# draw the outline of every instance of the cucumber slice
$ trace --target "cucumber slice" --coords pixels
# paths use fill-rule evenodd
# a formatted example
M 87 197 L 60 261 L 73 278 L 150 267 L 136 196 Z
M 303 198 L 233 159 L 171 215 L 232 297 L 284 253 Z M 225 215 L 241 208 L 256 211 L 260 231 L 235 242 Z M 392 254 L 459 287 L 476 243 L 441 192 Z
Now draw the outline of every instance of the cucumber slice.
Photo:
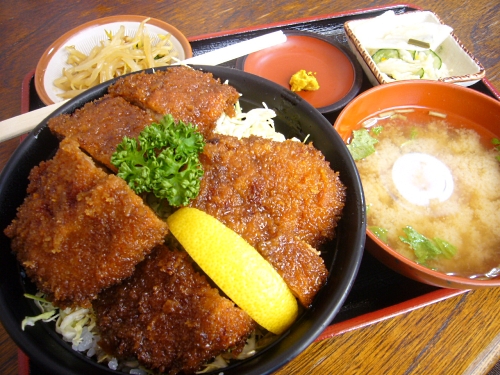
M 400 58 L 399 51 L 396 49 L 380 49 L 373 54 L 372 57 L 375 63 L 380 63 L 378 62 L 384 61 L 390 58 Z
M 415 60 L 415 50 L 407 50 L 402 49 L 398 50 L 400 58 L 401 59 L 403 60 L 411 63 L 412 62 Z
M 423 51 L 418 51 L 415 55 L 415 59 L 426 60 L 424 59 L 431 58 L 432 60 L 432 64 L 434 69 L 440 69 L 442 65 L 442 61 L 440 57 L 432 50 L 425 50 Z
M 437 53 L 436 53 L 432 50 L 428 50 L 431 55 L 433 56 L 434 60 L 434 61 L 433 65 L 435 69 L 440 69 L 442 65 L 442 60 Z
M 418 78 L 422 78 L 425 72 L 423 68 L 420 68 L 417 72 L 413 73 L 418 76 L 420 77 Z

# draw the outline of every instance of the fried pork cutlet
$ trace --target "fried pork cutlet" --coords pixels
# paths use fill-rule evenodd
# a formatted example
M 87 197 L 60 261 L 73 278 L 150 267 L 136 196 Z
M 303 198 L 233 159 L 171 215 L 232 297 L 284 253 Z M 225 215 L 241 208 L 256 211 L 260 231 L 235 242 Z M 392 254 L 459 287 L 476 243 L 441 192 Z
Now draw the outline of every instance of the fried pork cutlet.
M 180 372 L 188 374 L 199 370 L 203 364 L 228 349 L 234 348 L 236 353 L 240 352 L 245 343 L 246 339 L 255 328 L 255 324 L 245 312 L 237 307 L 229 300 L 219 295 L 218 290 L 211 287 L 205 277 L 195 271 L 187 252 L 173 251 L 162 245 L 157 247 L 137 268 L 133 276 L 122 283 L 103 291 L 93 303 L 101 338 L 100 344 L 103 349 L 119 358 L 136 357 L 146 368 L 172 374 Z
M 319 252 L 307 243 L 297 238 L 290 238 L 285 235 L 280 235 L 271 240 L 259 242 L 256 246 L 257 251 L 272 264 L 285 281 L 292 292 L 299 300 L 303 306 L 308 307 L 310 306 L 315 295 L 324 284 L 328 275 L 328 273 Z
M 96 167 L 92 159 L 82 152 L 75 140 L 68 138 L 62 141 L 54 158 L 33 168 L 29 176 L 28 194 L 11 224 L 5 229 L 5 233 L 11 240 L 11 246 L 29 276 L 36 284 L 39 290 L 47 294 L 49 299 L 59 306 L 88 306 L 101 290 L 114 284 L 131 275 L 137 265 L 156 245 L 163 243 L 167 230 L 167 225 L 157 217 L 127 185 L 123 180 Z
M 323 155 L 311 145 L 290 140 L 280 143 L 257 137 L 239 139 L 229 136 L 215 135 L 206 145 L 200 157 L 204 170 L 199 196 L 189 204 L 217 218 L 249 242 L 277 269 L 294 294 L 304 306 L 309 306 L 314 296 L 325 282 L 328 273 L 321 257 L 314 249 L 333 237 L 345 200 L 345 188 L 336 172 L 332 171 Z
M 211 73 L 206 73 L 186 67 L 175 67 L 152 74 L 143 73 L 128 75 L 108 88 L 109 93 L 114 96 L 120 96 L 128 101 L 145 109 L 153 111 L 160 115 L 171 114 L 175 120 L 179 120 L 196 125 L 199 131 L 206 137 L 210 135 L 215 127 L 217 121 L 224 112 L 231 117 L 235 115 L 234 106 L 239 98 L 239 93 L 229 85 L 221 83 L 219 79 L 215 79 Z
M 136 138 L 143 129 L 155 121 L 147 112 L 131 104 L 119 97 L 112 97 L 107 95 L 97 100 L 89 103 L 72 114 L 64 114 L 50 119 L 48 125 L 51 131 L 60 139 L 71 136 L 77 139 L 81 147 L 95 159 L 115 172 L 117 168 L 111 164 L 110 159 L 118 144 L 122 141 L 123 137 Z

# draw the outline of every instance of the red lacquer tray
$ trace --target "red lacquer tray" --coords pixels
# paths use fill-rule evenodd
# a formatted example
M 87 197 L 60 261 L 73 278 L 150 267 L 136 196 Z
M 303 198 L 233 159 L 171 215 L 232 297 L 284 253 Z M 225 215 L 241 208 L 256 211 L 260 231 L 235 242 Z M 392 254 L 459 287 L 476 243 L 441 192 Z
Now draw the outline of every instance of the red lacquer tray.
M 355 283 L 343 306 L 329 327 L 318 337 L 316 341 L 324 340 L 410 311 L 467 292 L 463 290 L 443 289 L 420 283 L 402 276 L 383 265 L 369 254 L 365 252 Z M 397 4 L 332 14 L 296 20 L 286 21 L 249 28 L 245 28 L 197 36 L 189 38 L 195 56 L 231 44 L 274 31 L 282 29 L 302 30 L 319 33 L 348 48 L 343 25 L 347 20 L 374 17 L 388 10 L 394 10 L 397 14 L 422 9 L 408 4 Z M 33 82 L 34 70 L 27 74 L 22 87 L 22 113 L 45 106 L 36 93 Z M 19 355 L 19 375 L 44 375 L 48 373 L 38 367 L 34 364 L 30 365 L 28 358 L 20 350 Z M 469 87 L 500 100 L 500 94 L 486 78 Z M 236 69 L 236 60 L 221 65 Z M 361 92 L 371 87 L 366 76 Z

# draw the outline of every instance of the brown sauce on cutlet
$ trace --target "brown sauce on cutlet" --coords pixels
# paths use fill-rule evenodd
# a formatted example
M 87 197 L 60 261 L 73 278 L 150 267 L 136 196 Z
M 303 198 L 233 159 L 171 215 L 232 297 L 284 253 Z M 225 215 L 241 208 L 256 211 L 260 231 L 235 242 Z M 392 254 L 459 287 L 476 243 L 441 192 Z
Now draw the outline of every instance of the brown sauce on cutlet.
M 120 96 L 131 103 L 161 115 L 170 114 L 176 119 L 196 125 L 199 131 L 206 137 L 210 136 L 218 120 L 223 113 L 234 116 L 234 106 L 239 98 L 239 94 L 232 86 L 221 83 L 219 79 L 215 79 L 211 73 L 207 73 L 185 67 L 175 67 L 152 74 L 141 73 L 130 75 L 125 77 L 109 87 L 109 93 L 114 96 Z
M 291 238 L 284 236 L 279 236 L 269 241 L 263 241 L 256 245 L 259 252 L 263 257 L 269 261 L 285 281 L 292 292 L 299 300 L 303 306 L 308 307 L 312 304 L 314 297 L 325 283 L 328 276 L 328 272 L 321 257 L 315 249 L 305 242 L 297 238 Z
M 258 250 L 260 246 L 268 248 L 270 243 L 284 248 L 266 251 L 266 259 L 278 270 L 294 293 L 304 305 L 308 306 L 314 295 L 325 282 L 327 273 L 322 259 L 317 253 L 311 254 L 311 249 L 300 241 L 315 248 L 332 238 L 345 202 L 345 187 L 341 182 L 337 173 L 332 170 L 322 154 L 310 144 L 306 145 L 295 141 L 276 142 L 257 137 L 239 139 L 229 136 L 215 135 L 207 143 L 200 157 L 204 170 L 200 193 L 190 206 L 198 208 L 215 217 L 239 234 Z M 309 274 L 296 272 L 295 267 L 301 267 L 312 272 Z
M 167 231 L 167 225 L 157 217 L 127 185 L 123 180 L 113 175 L 108 175 L 94 165 L 93 161 L 80 150 L 76 141 L 70 138 L 62 141 L 54 159 L 42 163 L 31 171 L 27 197 L 18 210 L 17 216 L 5 230 L 5 234 L 11 239 L 11 246 L 27 274 L 55 305 L 62 307 L 71 306 L 87 307 L 101 290 L 114 284 L 131 275 L 135 267 L 153 247 L 163 242 Z
M 213 139 L 208 141 L 200 157 L 204 170 L 200 193 L 190 206 L 201 209 L 223 221 L 254 244 L 264 240 L 269 240 L 280 234 L 299 238 L 315 247 L 332 238 L 345 201 L 345 188 L 341 182 L 337 173 L 331 170 L 323 155 L 310 144 L 306 145 L 295 141 L 276 142 L 254 136 L 239 140 L 235 137 L 216 135 Z
M 125 136 L 135 139 L 144 128 L 154 122 L 154 118 L 147 112 L 129 103 L 122 98 L 107 95 L 97 100 L 86 104 L 81 109 L 77 109 L 73 114 L 64 114 L 50 119 L 48 123 L 50 130 L 60 138 L 73 137 L 77 139 L 81 147 L 95 159 L 112 170 L 117 170 L 110 162 L 111 155 L 115 152 L 117 146 Z
M 218 290 L 211 287 L 205 277 L 196 272 L 187 253 L 179 251 L 171 251 L 165 246 L 158 246 L 138 267 L 133 276 L 122 283 L 103 292 L 93 304 L 101 336 L 101 347 L 119 358 L 137 357 L 140 363 L 151 369 L 172 374 L 182 372 L 188 374 L 199 370 L 201 365 L 230 348 L 234 348 L 236 354 L 241 350 L 248 336 L 255 328 L 254 322 L 244 311 L 238 308 L 229 300 L 219 295 Z

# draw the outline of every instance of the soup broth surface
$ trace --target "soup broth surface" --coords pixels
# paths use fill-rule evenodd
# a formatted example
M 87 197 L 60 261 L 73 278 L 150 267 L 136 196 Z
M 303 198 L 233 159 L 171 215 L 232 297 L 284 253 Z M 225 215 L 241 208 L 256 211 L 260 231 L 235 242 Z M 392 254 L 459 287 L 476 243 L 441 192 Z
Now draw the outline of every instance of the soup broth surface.
M 473 278 L 488 278 L 500 274 L 500 164 L 491 141 L 496 136 L 472 124 L 467 124 L 463 119 L 418 108 L 412 108 L 386 112 L 363 122 L 363 127 L 369 129 L 371 135 L 378 140 L 374 153 L 356 162 L 361 178 L 368 208 L 368 227 L 382 228 L 388 232 L 384 241 L 392 248 L 407 258 L 417 261 L 414 250 L 399 238 L 406 236 L 402 229 L 409 226 L 429 239 L 440 238 L 457 248 L 455 255 L 449 259 L 442 256 L 426 261 L 426 266 L 444 273 Z

